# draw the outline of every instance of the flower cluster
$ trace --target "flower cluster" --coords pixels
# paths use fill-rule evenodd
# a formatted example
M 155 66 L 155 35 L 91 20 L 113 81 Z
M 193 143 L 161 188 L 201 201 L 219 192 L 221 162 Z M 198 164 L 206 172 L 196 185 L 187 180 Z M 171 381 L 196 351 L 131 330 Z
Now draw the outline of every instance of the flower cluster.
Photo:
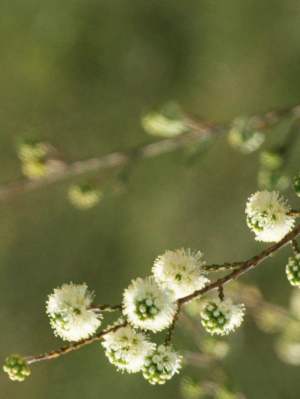
M 13 381 L 17 381 L 21 382 L 25 380 L 31 373 L 30 369 L 27 362 L 24 358 L 19 355 L 9 355 L 11 356 L 7 357 L 3 366 L 3 370 L 8 374 L 9 378 Z
M 68 284 L 64 284 L 59 288 L 54 289 L 54 292 L 49 296 L 46 307 L 47 313 L 50 319 L 50 323 L 56 335 L 67 341 L 78 341 L 87 338 L 95 333 L 101 323 L 102 316 L 98 310 L 92 308 L 93 295 L 88 289 L 87 284 L 82 284 L 78 285 L 72 283 Z
M 249 227 L 255 234 L 258 241 L 273 242 L 271 241 L 277 242 L 281 240 L 286 234 L 290 232 L 294 225 L 295 221 L 293 217 L 289 215 L 290 207 L 285 199 L 277 192 L 260 191 L 252 195 L 249 199 L 246 206 L 247 223 Z
M 150 342 L 144 334 L 135 330 L 130 326 L 125 326 L 115 331 L 105 335 L 102 345 L 105 349 L 105 353 L 111 363 L 115 365 L 118 370 L 134 373 L 141 371 L 144 365 L 146 357 L 154 350 L 155 344 Z
M 168 380 L 172 378 L 175 374 L 179 372 L 181 365 L 182 358 L 171 346 L 165 345 L 159 345 L 146 359 L 143 370 L 143 376 L 149 383 L 153 385 L 160 384 L 164 384 Z
M 296 254 L 295 256 L 289 258 L 286 267 L 286 271 L 287 277 L 291 285 L 295 286 L 300 287 L 300 254 Z
M 245 308 L 243 304 L 233 304 L 230 299 L 223 300 L 215 299 L 207 303 L 201 313 L 201 321 L 203 326 L 210 334 L 215 335 L 226 335 L 236 330 L 241 324 L 243 320 L 245 312 Z

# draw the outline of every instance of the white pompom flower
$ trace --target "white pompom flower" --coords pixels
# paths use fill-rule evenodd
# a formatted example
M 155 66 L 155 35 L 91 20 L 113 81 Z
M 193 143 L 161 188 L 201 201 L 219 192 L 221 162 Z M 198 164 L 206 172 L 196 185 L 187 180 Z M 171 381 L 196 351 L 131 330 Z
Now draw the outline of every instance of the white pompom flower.
M 67 341 L 78 341 L 89 337 L 93 335 L 101 323 L 102 316 L 96 309 L 92 309 L 93 293 L 89 291 L 86 284 L 76 284 L 70 283 L 68 284 L 64 284 L 59 288 L 54 289 L 53 293 L 48 298 L 46 309 L 48 315 L 50 319 L 50 323 L 56 335 Z
M 143 376 L 150 384 L 154 385 L 159 384 L 163 384 L 167 381 L 171 379 L 181 368 L 182 360 L 182 356 L 175 352 L 171 346 L 165 345 L 159 345 L 146 359 L 145 364 L 143 370 Z
M 155 348 L 155 344 L 150 342 L 144 334 L 135 330 L 130 326 L 126 326 L 104 336 L 104 339 L 102 344 L 105 349 L 105 353 L 111 363 L 115 365 L 119 371 L 126 371 L 130 373 L 135 373 L 140 371 L 144 365 L 145 359 Z
M 156 281 L 159 284 L 174 291 L 176 298 L 179 298 L 190 294 L 197 290 L 202 289 L 209 281 L 205 274 L 203 267 L 206 262 L 202 259 L 203 255 L 200 251 L 196 252 L 193 252 L 189 249 L 179 249 L 174 251 L 169 250 L 155 260 L 153 268 L 153 274 Z
M 162 330 L 166 328 L 170 325 L 177 310 L 177 306 L 173 293 L 169 290 L 161 288 L 155 281 L 152 276 L 144 279 L 138 278 L 131 283 L 124 293 L 123 302 L 123 312 L 133 327 L 145 330 L 150 330 L 154 332 Z
M 241 324 L 243 320 L 245 312 L 245 306 L 242 304 L 233 304 L 232 299 L 226 299 L 222 301 L 218 298 L 208 302 L 205 306 L 201 313 L 201 322 L 206 331 L 212 335 L 227 335 L 231 332 L 235 331 Z
M 252 195 L 249 199 L 246 206 L 247 223 L 249 227 L 255 234 L 258 241 L 271 242 L 278 242 L 287 234 L 292 230 L 295 222 L 294 218 L 288 214 L 291 209 L 286 200 L 276 191 L 268 192 L 270 191 L 261 191 Z

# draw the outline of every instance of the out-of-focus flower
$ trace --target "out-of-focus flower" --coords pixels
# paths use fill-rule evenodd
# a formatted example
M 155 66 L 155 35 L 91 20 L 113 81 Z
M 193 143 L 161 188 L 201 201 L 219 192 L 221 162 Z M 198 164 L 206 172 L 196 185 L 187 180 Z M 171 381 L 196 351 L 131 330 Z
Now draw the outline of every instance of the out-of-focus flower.
M 183 116 L 181 111 L 177 104 L 169 103 L 162 108 L 160 112 L 151 112 L 145 115 L 142 119 L 142 125 L 144 129 L 148 134 L 156 136 L 165 137 L 174 137 L 179 135 L 187 131 L 188 129 L 186 125 L 184 116 Z
M 91 185 L 85 184 L 80 185 L 75 185 L 71 186 L 68 193 L 69 199 L 73 206 L 79 209 L 89 209 L 97 205 L 101 200 L 103 195 L 101 191 Z
M 243 117 L 239 117 L 233 121 L 231 128 L 229 132 L 228 137 L 229 142 L 233 147 L 246 154 L 253 152 L 259 149 L 265 140 L 265 136 L 262 132 L 253 130 L 251 126 L 251 119 Z

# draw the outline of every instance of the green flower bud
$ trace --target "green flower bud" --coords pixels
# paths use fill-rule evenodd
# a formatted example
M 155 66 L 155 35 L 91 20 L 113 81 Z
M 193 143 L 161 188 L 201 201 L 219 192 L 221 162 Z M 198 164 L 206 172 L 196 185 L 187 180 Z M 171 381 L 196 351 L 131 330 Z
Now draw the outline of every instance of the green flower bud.
M 294 321 L 294 320 L 285 324 L 285 327 L 276 344 L 275 349 L 277 354 L 282 361 L 288 364 L 295 366 L 300 366 L 300 340 L 299 321 Z
M 156 136 L 165 137 L 174 137 L 183 133 L 187 131 L 187 127 L 185 123 L 185 119 L 181 112 L 179 107 L 176 104 L 172 103 L 167 105 L 159 112 L 151 112 L 145 115 L 142 119 L 142 125 L 144 129 L 148 134 Z
M 146 357 L 145 364 L 142 371 L 144 377 L 150 384 L 154 385 L 159 384 L 163 384 L 173 377 L 175 373 L 178 373 L 181 367 L 181 356 L 174 351 L 170 346 L 163 345 L 159 345 L 151 354 L 151 355 Z
M 203 395 L 205 395 L 205 391 L 203 389 L 200 384 L 190 378 L 184 378 L 181 382 L 181 390 L 182 396 L 186 399 L 198 399 L 203 398 Z
M 18 146 L 17 150 L 19 159 L 23 162 L 32 162 L 40 160 L 45 159 L 46 156 L 48 151 L 47 145 L 45 143 L 34 140 L 23 140 Z
M 291 285 L 294 286 L 300 287 L 300 254 L 296 254 L 295 256 L 289 258 L 286 267 L 286 271 L 287 277 Z
M 22 171 L 25 177 L 26 176 L 28 179 L 33 180 L 37 180 L 42 178 L 46 176 L 48 171 L 47 170 L 47 165 L 45 161 L 43 160 L 30 160 L 32 161 L 27 161 L 23 163 L 22 167 Z
M 265 135 L 261 132 L 252 130 L 250 120 L 247 118 L 241 117 L 234 120 L 232 124 L 231 128 L 228 134 L 228 140 L 231 145 L 243 153 L 247 154 L 255 151 L 259 149 L 263 143 L 265 139 Z
M 102 198 L 102 192 L 98 189 L 92 186 L 87 184 L 81 185 L 74 185 L 70 187 L 68 195 L 69 195 L 69 199 L 72 205 L 77 208 L 82 210 L 86 209 L 90 209 L 98 204 Z
M 298 175 L 294 177 L 293 182 L 294 189 L 298 197 L 300 197 L 300 172 Z
M 283 164 L 284 160 L 282 156 L 279 152 L 270 150 L 268 151 L 263 151 L 260 155 L 260 162 L 263 167 L 270 170 L 275 170 L 281 168 Z
M 25 380 L 31 373 L 31 371 L 26 360 L 22 357 L 19 355 L 9 355 L 11 356 L 7 357 L 3 366 L 3 370 L 8 374 L 9 378 L 13 381 L 17 381 L 21 382 Z
M 222 301 L 220 299 L 216 299 L 216 300 L 208 302 L 201 313 L 201 322 L 203 326 L 207 332 L 213 335 L 226 335 L 236 330 L 242 323 L 245 311 L 245 308 L 243 304 L 233 304 L 231 300 L 229 299 Z
M 206 336 L 205 338 L 203 337 L 202 336 L 200 344 L 201 346 L 201 350 L 205 353 L 209 354 L 218 359 L 222 359 L 226 357 L 229 352 L 230 348 L 227 342 L 218 338 L 217 338 L 210 336 Z
M 279 191 L 283 191 L 287 189 L 288 188 L 290 183 L 289 178 L 289 177 L 281 174 L 281 173 L 271 170 L 263 168 L 259 171 L 258 176 L 258 185 L 260 189 L 271 191 L 275 190 Z

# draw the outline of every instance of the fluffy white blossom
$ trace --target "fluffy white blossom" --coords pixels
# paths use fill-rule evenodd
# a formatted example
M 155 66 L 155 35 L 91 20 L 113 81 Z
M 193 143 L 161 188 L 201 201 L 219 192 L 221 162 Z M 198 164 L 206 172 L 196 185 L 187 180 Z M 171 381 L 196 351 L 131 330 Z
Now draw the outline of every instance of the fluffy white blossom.
M 243 320 L 245 312 L 245 308 L 243 304 L 234 304 L 230 299 L 226 299 L 222 301 L 220 299 L 216 299 L 208 302 L 205 306 L 201 313 L 201 321 L 203 326 L 210 334 L 215 335 L 226 335 L 235 330 L 240 326 Z
M 294 225 L 294 218 L 288 215 L 290 208 L 285 199 L 277 192 L 260 191 L 252 195 L 249 199 L 246 206 L 247 223 L 249 227 L 255 234 L 258 241 L 271 242 L 279 242 L 286 234 L 290 232 Z
M 159 284 L 174 291 L 176 298 L 179 298 L 190 294 L 204 287 L 209 281 L 205 274 L 203 267 L 205 263 L 202 258 L 203 256 L 200 251 L 194 253 L 189 249 L 187 250 L 183 249 L 179 249 L 174 251 L 169 250 L 155 260 L 153 268 L 153 274 L 156 281 Z
M 169 290 L 161 288 L 155 281 L 153 277 L 148 277 L 144 279 L 140 278 L 133 280 L 129 287 L 125 290 L 123 300 L 123 312 L 127 317 L 129 321 L 134 327 L 143 329 L 145 330 L 158 331 L 162 330 L 170 325 L 176 311 L 177 307 L 173 294 Z
M 119 329 L 104 336 L 104 339 L 102 344 L 105 349 L 105 353 L 111 363 L 115 365 L 119 370 L 131 373 L 135 373 L 140 371 L 144 365 L 145 359 L 155 348 L 155 344 L 150 342 L 144 334 L 135 330 L 130 325 Z
M 181 367 L 182 357 L 178 353 L 173 350 L 171 346 L 159 345 L 146 359 L 145 364 L 143 370 L 143 375 L 146 380 L 153 385 L 158 384 L 164 384 L 168 380 L 172 378 L 176 373 L 178 373 Z
M 70 341 L 78 341 L 86 338 L 94 334 L 98 327 L 100 326 L 102 317 L 97 310 L 91 308 L 93 298 L 93 294 L 88 289 L 87 284 L 76 284 L 70 283 L 62 285 L 60 288 L 55 288 L 53 293 L 49 295 L 46 307 L 47 313 L 50 319 L 50 323 L 54 331 L 55 335 L 60 336 L 63 340 Z

